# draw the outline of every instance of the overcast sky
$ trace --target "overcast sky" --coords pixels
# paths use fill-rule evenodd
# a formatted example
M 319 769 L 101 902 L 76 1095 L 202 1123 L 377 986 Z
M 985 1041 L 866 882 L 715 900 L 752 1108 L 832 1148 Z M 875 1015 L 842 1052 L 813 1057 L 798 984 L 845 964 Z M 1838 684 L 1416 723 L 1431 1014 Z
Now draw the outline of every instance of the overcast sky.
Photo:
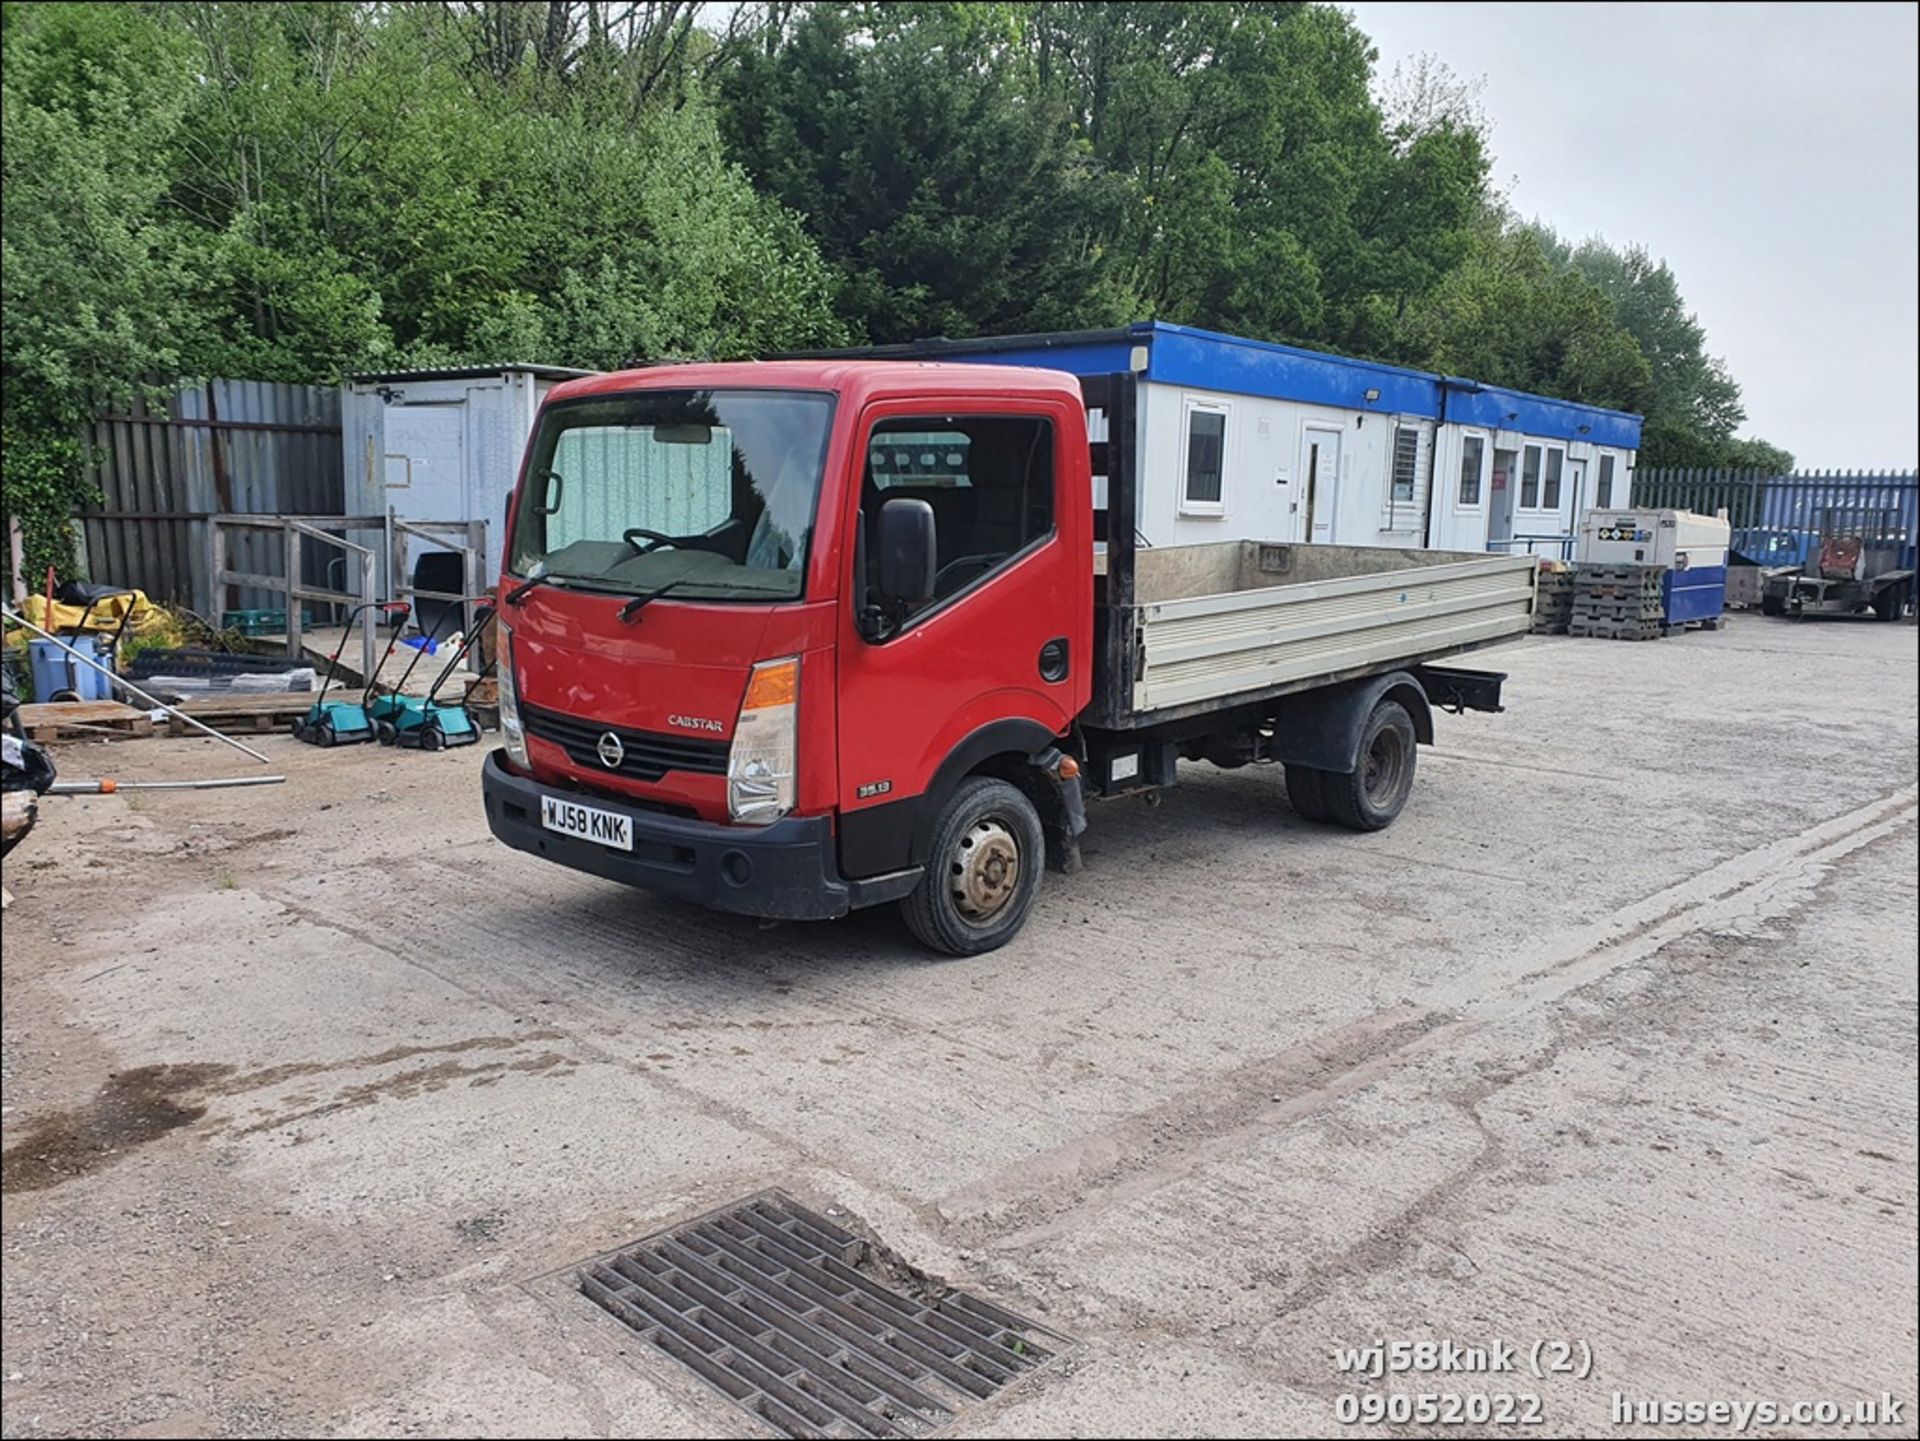
M 1485 79 L 1481 101 L 1493 126 L 1494 176 L 1523 216 L 1538 217 L 1571 239 L 1598 234 L 1617 244 L 1638 241 L 1673 267 L 1685 298 L 1742 387 L 1749 420 L 1743 432 L 1783 445 L 1808 469 L 1914 468 L 1920 461 L 1920 351 L 1916 80 L 1916 14 L 1914 5 L 1585 5 L 1354 3 L 1350 7 L 1379 48 L 1382 77 L 1399 61 L 1430 52 L 1464 77 Z

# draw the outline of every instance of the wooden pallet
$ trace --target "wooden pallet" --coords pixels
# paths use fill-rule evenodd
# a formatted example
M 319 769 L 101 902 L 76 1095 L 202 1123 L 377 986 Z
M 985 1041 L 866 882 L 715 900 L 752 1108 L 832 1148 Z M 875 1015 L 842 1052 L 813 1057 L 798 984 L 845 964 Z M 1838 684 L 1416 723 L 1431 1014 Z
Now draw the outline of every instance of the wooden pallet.
M 154 727 L 147 711 L 115 701 L 23 703 L 18 710 L 19 719 L 28 739 L 37 742 L 82 738 L 133 739 L 151 735 Z
M 317 692 L 276 692 L 257 694 L 230 694 L 189 699 L 179 704 L 177 709 L 217 730 L 262 733 L 288 728 L 307 713 L 317 698 Z M 168 734 L 175 737 L 201 734 L 176 717 L 168 716 Z

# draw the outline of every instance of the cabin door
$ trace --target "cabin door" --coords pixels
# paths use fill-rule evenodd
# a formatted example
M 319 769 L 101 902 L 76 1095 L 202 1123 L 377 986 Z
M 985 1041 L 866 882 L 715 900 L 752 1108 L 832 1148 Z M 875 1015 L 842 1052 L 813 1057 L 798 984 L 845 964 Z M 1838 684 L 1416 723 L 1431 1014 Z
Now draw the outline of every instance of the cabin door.
M 1308 426 L 1303 429 L 1300 472 L 1306 515 L 1304 533 L 1307 541 L 1329 545 L 1336 541 L 1343 431 L 1333 427 Z

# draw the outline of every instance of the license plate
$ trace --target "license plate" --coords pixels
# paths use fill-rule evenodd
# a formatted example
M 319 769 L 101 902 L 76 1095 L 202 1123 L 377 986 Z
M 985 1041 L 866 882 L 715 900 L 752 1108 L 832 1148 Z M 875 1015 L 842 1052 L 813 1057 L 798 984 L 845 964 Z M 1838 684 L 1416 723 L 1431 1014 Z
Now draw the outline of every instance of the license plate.
M 631 851 L 633 847 L 632 821 L 630 817 L 576 803 L 549 795 L 541 797 L 542 824 L 546 829 L 614 848 Z

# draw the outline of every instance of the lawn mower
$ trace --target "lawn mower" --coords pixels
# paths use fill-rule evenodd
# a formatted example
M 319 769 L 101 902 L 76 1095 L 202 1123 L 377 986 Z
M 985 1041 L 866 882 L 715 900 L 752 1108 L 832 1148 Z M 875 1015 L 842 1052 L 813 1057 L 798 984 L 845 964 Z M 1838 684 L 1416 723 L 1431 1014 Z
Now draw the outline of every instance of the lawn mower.
M 300 741 L 325 747 L 365 742 L 375 737 L 374 723 L 366 711 L 365 698 L 327 700 L 327 695 L 355 622 L 364 611 L 377 610 L 395 619 L 394 631 L 374 671 L 375 676 L 391 651 L 410 608 L 403 602 L 367 602 L 350 611 L 340 640 L 332 656 L 320 692 L 306 714 L 293 726 L 293 735 Z
M 492 606 L 482 606 L 474 613 L 474 621 L 444 664 L 424 698 L 402 695 L 398 688 L 369 704 L 380 743 L 433 751 L 476 743 L 480 738 L 480 726 L 463 704 L 441 703 L 437 697 L 459 667 L 494 614 Z M 408 675 L 419 658 L 417 654 L 406 670 Z M 447 614 L 459 615 L 456 608 Z

